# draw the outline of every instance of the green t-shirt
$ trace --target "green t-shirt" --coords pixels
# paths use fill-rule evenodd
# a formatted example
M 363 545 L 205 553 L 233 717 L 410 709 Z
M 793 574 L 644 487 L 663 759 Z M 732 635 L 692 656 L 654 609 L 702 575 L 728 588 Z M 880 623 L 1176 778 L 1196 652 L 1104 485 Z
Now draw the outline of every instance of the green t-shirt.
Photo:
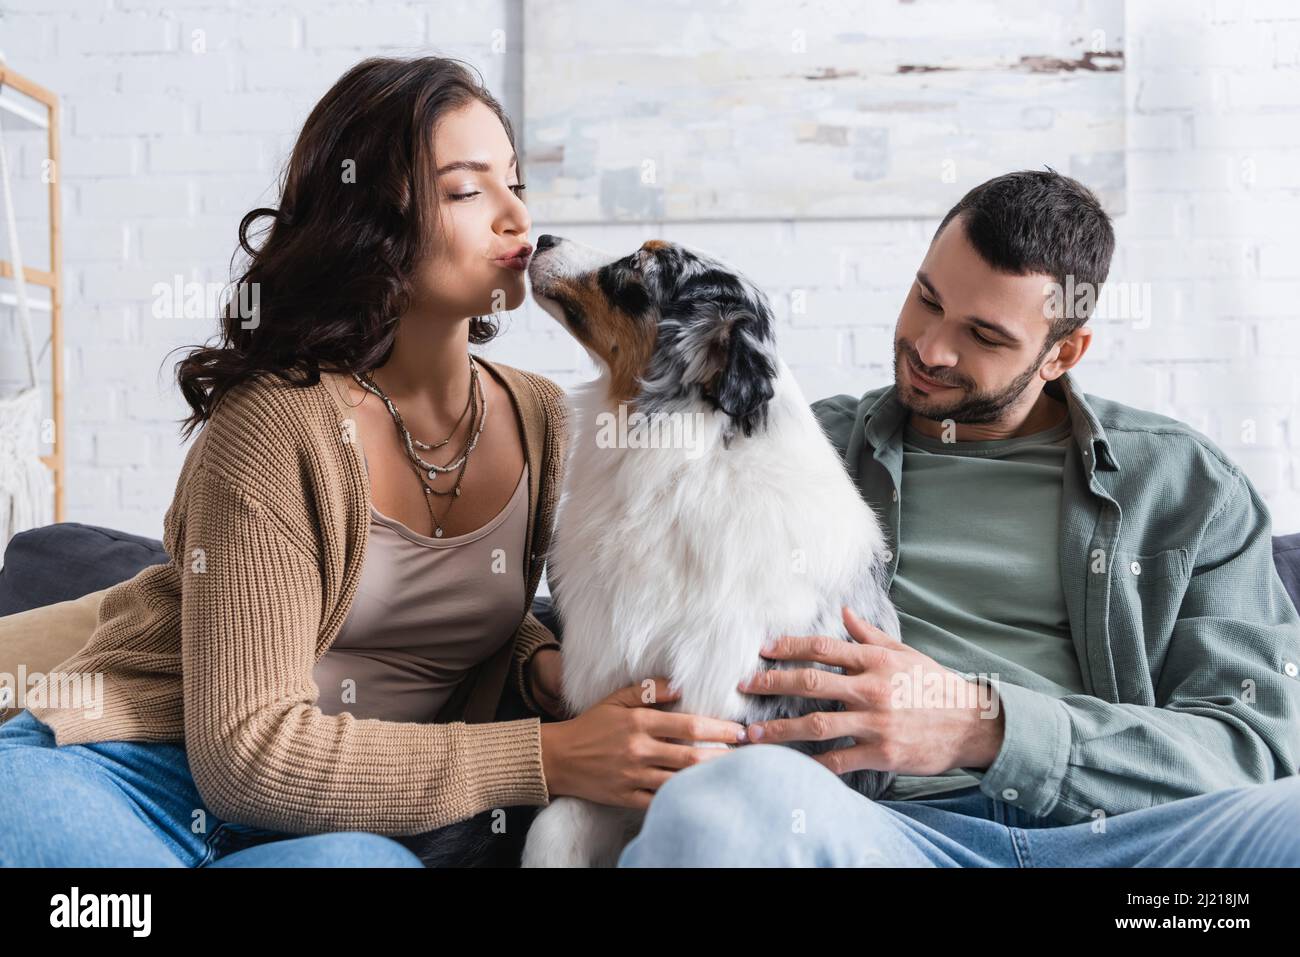
M 890 591 L 900 617 L 902 641 L 958 673 L 994 674 L 1004 681 L 1058 697 L 1084 691 L 1060 578 L 1060 515 L 1064 463 L 1071 427 L 1069 418 L 1056 427 L 1012 439 L 945 443 L 916 431 L 909 421 L 904 423 L 898 566 Z M 980 780 L 958 768 L 934 776 L 899 776 L 885 799 L 905 800 L 978 785 Z

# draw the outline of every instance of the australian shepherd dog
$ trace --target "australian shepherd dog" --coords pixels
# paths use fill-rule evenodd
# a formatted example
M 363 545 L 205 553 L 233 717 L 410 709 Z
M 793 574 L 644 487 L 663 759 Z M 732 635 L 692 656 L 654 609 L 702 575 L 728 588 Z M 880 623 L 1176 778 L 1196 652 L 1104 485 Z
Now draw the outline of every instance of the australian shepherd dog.
M 728 265 L 682 245 L 651 240 L 626 256 L 613 257 L 565 238 L 542 234 L 528 271 L 536 300 L 591 354 L 601 376 L 570 393 L 570 446 L 548 563 L 548 577 L 562 624 L 562 672 L 565 703 L 577 715 L 619 689 L 662 675 L 681 692 L 671 709 L 748 723 L 836 709 L 837 703 L 801 697 L 743 694 L 737 683 L 769 667 L 808 667 L 761 657 L 764 642 L 780 635 L 829 635 L 848 641 L 841 606 L 898 639 L 898 617 L 887 593 L 887 544 L 876 515 L 859 494 L 776 347 L 773 313 L 764 292 Z M 527 836 L 523 866 L 611 866 L 641 825 L 642 813 L 563 796 L 538 813 Z M 894 779 L 888 772 L 860 771 L 843 776 L 846 784 L 875 799 Z M 809 754 L 852 745 L 843 739 L 796 745 Z

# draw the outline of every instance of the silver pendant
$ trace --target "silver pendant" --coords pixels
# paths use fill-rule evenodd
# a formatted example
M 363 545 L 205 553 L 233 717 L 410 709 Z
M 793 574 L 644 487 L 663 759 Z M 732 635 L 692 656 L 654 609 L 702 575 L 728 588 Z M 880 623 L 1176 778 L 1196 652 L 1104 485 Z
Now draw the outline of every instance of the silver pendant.
M 443 537 L 443 529 L 440 527 L 435 527 L 435 537 Z
M 436 480 L 437 476 L 436 470 L 430 469 L 427 474 L 428 478 L 431 480 Z

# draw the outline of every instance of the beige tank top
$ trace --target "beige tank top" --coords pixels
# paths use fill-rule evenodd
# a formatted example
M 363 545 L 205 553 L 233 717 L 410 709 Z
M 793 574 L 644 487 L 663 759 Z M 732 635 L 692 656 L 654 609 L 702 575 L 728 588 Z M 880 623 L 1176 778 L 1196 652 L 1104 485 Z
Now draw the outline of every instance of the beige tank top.
M 470 669 L 493 654 L 512 637 L 525 613 L 524 556 L 527 526 L 528 468 L 526 462 L 515 492 L 502 511 L 477 530 L 454 537 L 430 538 L 377 511 L 373 505 L 365 560 L 354 601 L 338 637 L 316 665 L 312 676 L 319 689 L 318 707 L 326 714 L 349 712 L 356 717 L 430 723 Z

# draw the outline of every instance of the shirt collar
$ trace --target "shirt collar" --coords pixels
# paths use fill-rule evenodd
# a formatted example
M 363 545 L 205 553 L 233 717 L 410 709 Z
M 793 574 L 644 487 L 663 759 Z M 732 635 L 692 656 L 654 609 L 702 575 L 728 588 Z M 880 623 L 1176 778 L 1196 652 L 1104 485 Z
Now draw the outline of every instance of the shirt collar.
M 1104 469 L 1119 471 L 1120 466 L 1105 431 L 1071 372 L 1067 371 L 1057 379 L 1049 382 L 1044 388 L 1054 397 L 1066 402 L 1071 423 L 1073 436 L 1090 475 L 1098 463 Z M 873 449 L 878 449 L 893 439 L 910 413 L 898 402 L 896 384 L 886 389 L 867 409 L 863 418 L 865 425 L 865 439 Z

